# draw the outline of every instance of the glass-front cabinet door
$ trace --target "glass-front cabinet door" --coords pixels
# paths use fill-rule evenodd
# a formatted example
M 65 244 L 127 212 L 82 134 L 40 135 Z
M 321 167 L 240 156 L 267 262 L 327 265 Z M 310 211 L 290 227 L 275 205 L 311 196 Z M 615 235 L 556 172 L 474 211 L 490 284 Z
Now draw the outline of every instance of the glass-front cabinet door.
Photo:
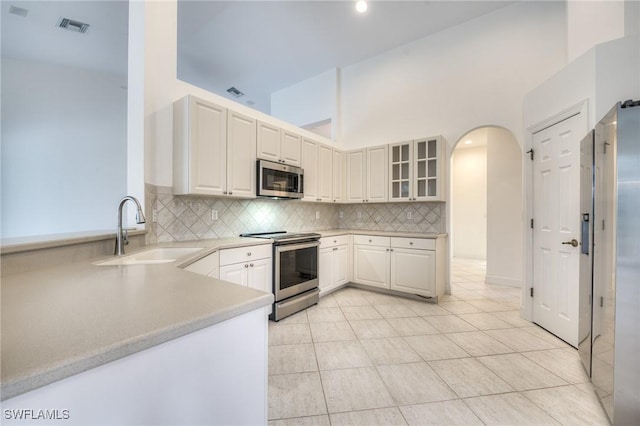
M 390 146 L 390 199 L 394 201 L 409 200 L 412 198 L 411 184 L 412 178 L 412 160 L 413 142 L 404 142 L 406 143 L 395 144 Z
M 442 189 L 443 168 L 444 162 L 442 144 L 442 138 L 439 136 L 430 138 L 421 139 L 390 145 L 389 165 L 390 169 L 390 201 L 444 201 Z

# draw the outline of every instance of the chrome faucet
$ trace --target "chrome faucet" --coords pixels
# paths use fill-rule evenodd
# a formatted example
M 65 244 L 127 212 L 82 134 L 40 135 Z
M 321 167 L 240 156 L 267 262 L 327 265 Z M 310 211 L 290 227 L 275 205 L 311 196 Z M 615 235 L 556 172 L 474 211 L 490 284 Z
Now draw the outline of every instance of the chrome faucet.
M 134 197 L 130 196 L 126 196 L 120 200 L 118 211 L 118 223 L 116 241 L 115 251 L 114 255 L 122 255 L 125 253 L 124 249 L 124 245 L 128 244 L 128 235 L 126 229 L 123 231 L 122 223 L 123 207 L 125 203 L 129 200 L 135 202 L 137 207 L 136 218 L 136 222 L 139 224 L 143 224 L 146 220 L 139 201 Z

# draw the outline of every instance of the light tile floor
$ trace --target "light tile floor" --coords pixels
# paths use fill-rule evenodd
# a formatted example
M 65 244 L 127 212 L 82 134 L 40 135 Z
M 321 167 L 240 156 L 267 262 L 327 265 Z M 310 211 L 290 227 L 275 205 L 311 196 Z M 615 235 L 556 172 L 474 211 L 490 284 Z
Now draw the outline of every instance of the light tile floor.
M 479 261 L 454 260 L 452 264 L 452 295 L 445 296 L 438 305 L 352 288 L 346 288 L 321 298 L 319 305 L 269 326 L 269 425 L 526 425 L 607 425 L 608 421 L 595 395 L 574 348 L 519 316 L 520 289 L 484 284 L 485 264 Z

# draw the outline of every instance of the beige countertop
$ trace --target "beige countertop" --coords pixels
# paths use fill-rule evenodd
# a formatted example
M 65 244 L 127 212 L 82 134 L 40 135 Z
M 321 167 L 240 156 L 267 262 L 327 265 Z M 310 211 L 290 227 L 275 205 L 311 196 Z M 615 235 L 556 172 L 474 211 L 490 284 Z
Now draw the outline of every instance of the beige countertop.
M 260 244 L 271 244 L 271 240 L 244 238 L 228 238 L 147 246 L 143 250 L 158 247 L 201 247 L 201 251 L 171 263 L 156 265 L 98 266 L 89 261 L 65 264 L 56 267 L 2 276 L 1 324 L 2 400 L 6 399 L 215 324 L 256 309 L 270 305 L 273 299 L 271 294 L 196 274 L 180 268 L 219 249 Z

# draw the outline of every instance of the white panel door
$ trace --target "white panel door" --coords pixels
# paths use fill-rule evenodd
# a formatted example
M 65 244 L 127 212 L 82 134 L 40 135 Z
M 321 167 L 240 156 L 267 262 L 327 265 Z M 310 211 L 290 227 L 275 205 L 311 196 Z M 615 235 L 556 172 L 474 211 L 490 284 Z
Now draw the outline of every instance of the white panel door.
M 579 272 L 580 249 L 579 245 L 581 217 L 580 206 L 580 142 L 586 130 L 583 114 L 578 114 L 533 135 L 534 160 L 533 165 L 534 218 L 533 245 L 533 321 L 577 348 L 578 342 Z
M 254 198 L 256 195 L 256 121 L 253 119 L 235 112 L 229 112 L 228 119 L 227 160 L 227 195 L 245 198 Z
M 333 253 L 333 285 L 337 287 L 338 286 L 346 284 L 349 281 L 348 276 L 348 264 L 349 256 L 348 245 L 342 245 L 334 248 Z
M 354 282 L 389 289 L 389 249 L 384 247 L 357 245 L 354 248 Z
M 189 187 L 191 193 L 207 195 L 222 195 L 226 185 L 226 178 L 225 173 L 226 169 L 227 109 L 196 98 L 190 97 L 190 136 L 191 140 L 189 158 L 190 168 Z
M 323 201 L 331 201 L 332 199 L 333 162 L 333 149 L 329 146 L 320 144 L 318 147 L 318 198 Z
M 314 141 L 304 138 L 302 141 L 302 166 L 304 173 L 304 196 L 303 201 L 318 201 L 318 143 Z
M 248 270 L 249 266 L 248 263 L 240 263 L 238 264 L 226 265 L 220 267 L 220 280 L 229 282 L 240 285 L 247 286 L 248 284 Z
M 279 128 L 263 122 L 258 122 L 257 127 L 257 157 L 266 160 L 277 162 L 281 159 L 281 129 Z
M 319 285 L 320 292 L 323 293 L 333 288 L 333 247 L 324 247 L 319 250 L 319 265 L 318 269 Z
M 333 195 L 333 201 L 341 203 L 345 201 L 345 153 L 339 150 L 333 149 Z
M 361 150 L 346 152 L 347 160 L 347 202 L 352 203 L 365 201 L 366 196 L 365 191 L 366 187 L 365 182 L 366 175 L 365 174 L 366 150 Z
M 283 130 L 282 136 L 281 155 L 281 159 L 287 164 L 296 166 L 301 167 L 301 137 L 298 135 Z
M 247 283 L 248 287 L 271 293 L 272 291 L 272 258 L 264 259 L 255 260 L 249 263 Z
M 436 296 L 435 288 L 436 252 L 428 250 L 420 250 L 400 248 L 391 248 L 391 269 L 390 288 L 394 290 L 416 294 L 428 297 L 432 297 Z
M 387 179 L 388 162 L 388 145 L 377 147 L 367 149 L 367 194 L 366 198 L 367 202 L 387 202 L 388 178 Z

